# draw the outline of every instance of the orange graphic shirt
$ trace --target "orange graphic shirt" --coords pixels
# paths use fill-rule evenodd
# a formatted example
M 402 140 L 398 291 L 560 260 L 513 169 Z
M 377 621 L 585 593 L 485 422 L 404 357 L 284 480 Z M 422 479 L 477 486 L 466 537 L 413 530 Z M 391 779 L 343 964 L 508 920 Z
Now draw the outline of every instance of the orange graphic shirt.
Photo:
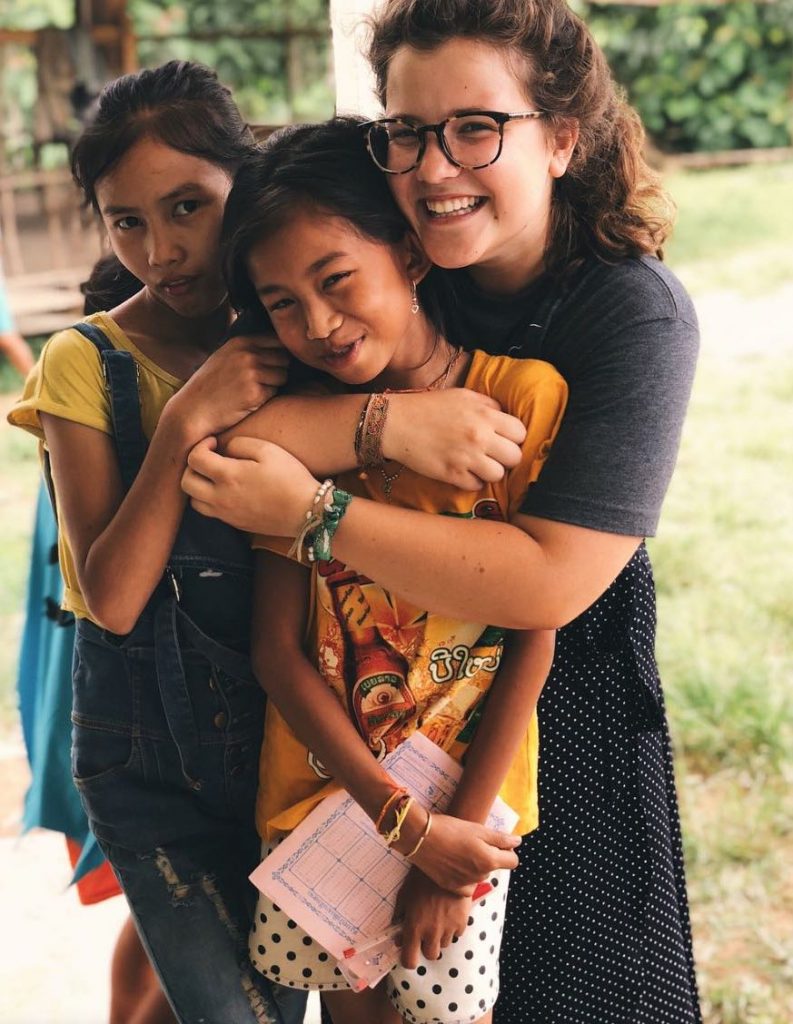
M 504 630 L 481 623 L 461 622 L 418 608 L 335 560 L 316 563 L 312 569 L 312 613 L 308 628 L 308 649 L 321 675 L 378 759 L 394 749 L 417 729 L 461 762 L 474 734 L 503 652 Z M 508 521 L 519 508 L 528 487 L 536 480 L 559 426 L 567 398 L 566 383 L 549 363 L 488 355 L 475 351 L 464 386 L 496 398 L 503 409 L 521 419 L 528 428 L 521 462 L 500 481 L 473 493 L 425 478 L 405 468 L 391 486 L 391 504 L 445 515 Z M 262 835 L 270 839 L 295 827 L 323 797 L 338 787 L 312 752 L 302 744 L 272 702 L 268 705 L 257 805 L 257 823 Z M 537 825 L 538 726 L 535 715 L 501 790 L 501 797 L 519 813 L 518 831 L 529 832 Z M 338 476 L 338 486 L 356 495 L 384 501 L 382 476 L 374 471 L 361 481 L 356 472 Z M 284 553 L 283 539 L 257 537 L 253 546 Z

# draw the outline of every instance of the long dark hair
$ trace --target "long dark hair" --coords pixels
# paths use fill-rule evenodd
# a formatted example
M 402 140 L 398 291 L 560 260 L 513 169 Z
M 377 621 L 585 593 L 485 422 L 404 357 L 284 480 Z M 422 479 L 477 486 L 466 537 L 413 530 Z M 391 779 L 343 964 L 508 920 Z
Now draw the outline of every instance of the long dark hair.
M 404 45 L 420 50 L 432 50 L 454 38 L 478 39 L 524 59 L 515 65 L 528 99 L 546 114 L 550 132 L 574 124 L 580 135 L 565 176 L 555 180 L 545 263 L 550 271 L 561 272 L 577 264 L 589 252 L 607 262 L 644 254 L 662 255 L 662 246 L 671 229 L 673 205 L 642 156 L 644 132 L 637 113 L 627 105 L 622 91 L 614 82 L 604 56 L 588 28 L 562 0 L 387 0 L 370 22 L 371 38 L 368 56 L 375 73 L 380 100 L 385 106 L 389 66 L 397 50 Z
M 111 309 L 121 304 L 142 289 L 142 284 L 118 259 L 113 252 L 99 258 L 93 267 L 88 279 L 80 284 L 80 289 L 84 297 L 84 314 L 86 315 Z
M 177 150 L 206 160 L 233 175 L 242 160 L 254 150 L 255 144 L 252 133 L 233 100 L 230 90 L 221 84 L 215 72 L 201 64 L 185 61 L 171 61 L 159 67 L 123 76 L 107 84 L 99 96 L 94 114 L 73 148 L 71 159 L 72 173 L 88 204 L 97 209 L 96 184 L 140 138 L 152 137 Z
M 272 235 L 290 222 L 296 211 L 309 207 L 346 219 L 362 237 L 386 244 L 397 244 L 410 229 L 392 197 L 384 176 L 376 168 L 368 155 L 361 126 L 364 120 L 354 117 L 338 117 L 319 124 L 289 126 L 271 135 L 261 149 L 240 166 L 226 204 L 221 237 L 224 269 L 231 303 L 239 311 L 262 309 L 250 279 L 247 264 L 248 254 L 257 242 Z M 423 309 L 433 324 L 442 330 L 440 306 L 431 272 L 418 287 Z

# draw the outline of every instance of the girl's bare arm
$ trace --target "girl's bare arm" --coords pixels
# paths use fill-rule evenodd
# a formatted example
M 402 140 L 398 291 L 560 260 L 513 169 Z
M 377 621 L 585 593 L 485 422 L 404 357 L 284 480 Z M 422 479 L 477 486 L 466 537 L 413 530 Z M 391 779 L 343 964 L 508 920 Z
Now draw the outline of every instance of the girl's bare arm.
M 501 480 L 505 470 L 519 464 L 526 428 L 520 420 L 501 411 L 496 400 L 463 387 L 442 391 L 390 395 L 383 437 L 383 454 L 425 476 L 471 490 L 478 490 L 484 482 Z M 234 437 L 248 436 L 277 443 L 301 461 L 314 475 L 323 477 L 354 468 L 357 463 L 353 444 L 356 427 L 368 395 L 342 395 L 311 397 L 284 395 L 276 398 L 228 431 L 221 440 L 223 445 Z
M 64 530 L 71 549 L 82 593 L 91 616 L 99 625 L 117 634 L 129 633 L 162 576 L 184 508 L 184 499 L 178 484 L 191 439 L 171 425 L 164 412 L 161 428 L 155 432 L 145 461 L 128 494 L 124 495 L 113 439 L 98 430 L 42 412 L 42 421 L 58 502 L 59 527 Z
M 464 621 L 483 622 L 519 630 L 559 628 L 576 617 L 598 598 L 630 560 L 641 539 L 518 514 L 512 524 L 449 517 L 396 507 L 356 497 L 351 503 L 333 540 L 333 555 L 417 606 Z M 228 458 L 219 455 L 204 443 L 191 452 L 183 484 L 197 510 L 251 532 L 295 537 L 317 490 L 317 481 L 299 461 L 275 444 L 238 436 L 228 444 Z
M 516 631 L 508 636 L 501 664 L 491 688 L 483 715 L 466 757 L 465 769 L 449 809 L 450 814 L 472 821 L 485 821 L 514 759 L 527 730 L 552 664 L 555 644 L 555 631 Z
M 165 405 L 142 466 L 129 492 L 124 495 L 113 439 L 98 430 L 47 413 L 40 414 L 57 496 L 59 524 L 68 537 L 82 593 L 92 618 L 113 633 L 125 634 L 132 629 L 163 573 L 186 502 L 179 484 L 190 449 L 201 439 L 235 422 L 272 396 L 285 377 L 284 361 L 247 340 L 235 338 L 213 354 Z
M 465 820 L 484 823 L 524 737 L 552 663 L 555 635 L 553 631 L 516 632 L 509 636 L 502 661 L 488 697 L 487 704 L 474 739 L 467 753 L 463 775 L 448 809 L 449 814 Z M 421 952 L 429 959 L 435 959 L 453 936 L 464 932 L 469 912 L 470 901 L 462 902 L 418 873 L 411 872 L 399 896 L 403 922 L 400 962 L 407 968 L 415 968 Z

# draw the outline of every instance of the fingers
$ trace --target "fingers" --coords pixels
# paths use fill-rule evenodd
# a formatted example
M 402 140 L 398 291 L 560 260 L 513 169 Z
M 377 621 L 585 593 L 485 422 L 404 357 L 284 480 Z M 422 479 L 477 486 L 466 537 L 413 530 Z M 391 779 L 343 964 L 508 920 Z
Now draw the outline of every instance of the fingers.
M 518 867 L 519 863 L 519 858 L 514 852 L 504 850 L 497 853 L 492 860 L 493 870 L 505 869 L 511 871 Z
M 213 437 L 205 439 L 194 446 L 188 454 L 186 476 L 192 471 L 207 480 L 215 480 L 221 475 L 225 464 L 225 458 L 217 453 L 217 440 Z
M 413 927 L 403 926 L 400 954 L 401 965 L 407 969 L 415 969 L 418 965 L 421 954 L 421 945 L 419 936 Z
M 474 492 L 480 491 L 484 487 L 485 483 L 483 479 L 469 470 L 460 471 L 455 475 L 450 475 L 448 481 L 454 486 L 462 490 Z
M 441 944 L 440 937 L 436 932 L 424 937 L 421 946 L 421 950 L 425 958 L 430 961 L 439 959 L 441 952 Z
M 497 433 L 492 439 L 487 449 L 486 454 L 489 458 L 495 461 L 505 468 L 513 468 L 519 465 L 522 459 L 522 451 L 520 444 Z
M 184 471 L 181 481 L 181 489 L 190 499 L 194 507 L 197 507 L 197 503 L 206 503 L 210 496 L 213 487 L 212 483 L 204 477 L 189 468 Z
M 225 450 L 228 457 L 238 460 L 262 461 L 266 455 L 269 449 L 276 449 L 276 445 L 258 438 L 240 435 L 231 438 L 225 446 Z
M 499 410 L 494 420 L 494 428 L 499 435 L 519 446 L 526 440 L 527 429 L 524 423 L 516 417 Z
M 495 483 L 499 481 L 504 477 L 505 471 L 504 465 L 500 462 L 486 454 L 480 453 L 474 457 L 470 472 L 474 474 L 479 478 L 486 482 Z
M 490 845 L 498 848 L 502 850 L 513 850 L 520 846 L 522 841 L 521 836 L 490 829 L 485 829 L 484 840 Z

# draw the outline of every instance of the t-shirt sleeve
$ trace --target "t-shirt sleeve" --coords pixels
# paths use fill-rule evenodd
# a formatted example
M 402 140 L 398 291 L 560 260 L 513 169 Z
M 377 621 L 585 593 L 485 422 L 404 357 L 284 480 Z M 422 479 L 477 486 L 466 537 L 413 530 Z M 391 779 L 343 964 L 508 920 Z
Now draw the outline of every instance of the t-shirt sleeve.
M 510 520 L 521 510 L 526 494 L 535 485 L 552 450 L 563 419 L 568 398 L 567 382 L 549 365 L 539 363 L 542 370 L 536 382 L 524 390 L 521 403 L 524 407 L 516 412 L 527 427 L 527 434 L 522 446 L 523 457 L 519 465 L 509 472 L 507 480 L 509 511 Z
M 635 323 L 594 345 L 570 386 L 569 406 L 541 477 L 528 491 L 520 509 L 523 513 L 623 535 L 652 536 L 656 530 L 663 499 L 675 464 L 683 422 L 693 380 L 698 346 L 698 327 L 681 318 L 663 317 Z
M 497 399 L 502 409 L 521 420 L 528 429 L 522 447 L 522 458 L 519 465 L 508 471 L 505 480 L 509 518 L 519 511 L 527 490 L 537 479 L 551 450 L 563 417 L 568 395 L 567 383 L 555 368 L 546 362 L 538 360 L 518 360 L 507 357 L 485 357 L 486 362 L 480 365 L 483 376 L 483 390 Z
M 43 440 L 40 412 L 46 413 L 99 430 L 107 434 L 112 434 L 111 414 L 101 366 L 101 358 L 94 345 L 76 331 L 70 329 L 56 334 L 46 344 L 37 363 L 26 380 L 22 396 L 9 413 L 8 420 L 12 425 L 21 427 Z

